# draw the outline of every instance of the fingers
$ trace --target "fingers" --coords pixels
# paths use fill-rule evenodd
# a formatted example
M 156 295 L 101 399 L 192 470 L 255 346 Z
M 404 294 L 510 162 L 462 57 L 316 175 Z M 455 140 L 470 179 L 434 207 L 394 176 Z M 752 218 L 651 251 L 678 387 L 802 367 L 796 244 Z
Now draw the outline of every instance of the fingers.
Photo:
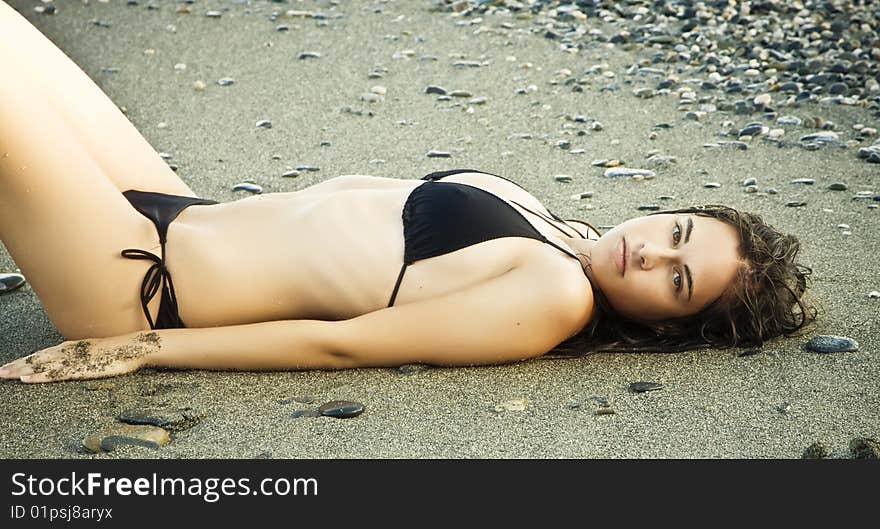
M 49 379 L 45 372 L 41 373 L 26 375 L 22 375 L 20 378 L 21 381 L 27 383 L 40 383 L 56 381 Z

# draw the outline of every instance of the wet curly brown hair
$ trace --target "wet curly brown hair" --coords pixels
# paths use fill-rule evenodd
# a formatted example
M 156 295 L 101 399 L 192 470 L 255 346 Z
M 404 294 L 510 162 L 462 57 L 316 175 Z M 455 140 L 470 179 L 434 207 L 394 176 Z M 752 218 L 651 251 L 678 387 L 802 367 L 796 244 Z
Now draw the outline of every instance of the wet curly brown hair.
M 734 280 L 721 296 L 697 314 L 654 322 L 638 322 L 616 313 L 600 290 L 593 284 L 596 313 L 583 329 L 551 350 L 550 354 L 582 354 L 598 351 L 621 351 L 672 352 L 704 348 L 759 347 L 767 340 L 783 335 L 790 336 L 815 321 L 819 310 L 804 297 L 812 269 L 794 262 L 801 245 L 796 237 L 783 234 L 766 224 L 759 215 L 743 212 L 721 205 L 704 205 L 656 212 L 650 214 L 690 214 L 718 219 L 734 227 L 739 237 L 738 253 L 743 262 Z

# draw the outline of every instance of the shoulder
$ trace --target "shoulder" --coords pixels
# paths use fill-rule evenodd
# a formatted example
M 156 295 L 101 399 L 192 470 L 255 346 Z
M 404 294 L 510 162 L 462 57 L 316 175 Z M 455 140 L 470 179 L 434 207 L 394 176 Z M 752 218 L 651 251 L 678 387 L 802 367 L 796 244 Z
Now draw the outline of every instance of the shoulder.
M 545 247 L 542 251 L 537 251 L 526 259 L 517 267 L 523 269 L 519 277 L 522 282 L 522 288 L 540 292 L 545 300 L 544 309 L 562 315 L 573 329 L 572 335 L 588 323 L 593 314 L 595 303 L 592 286 L 580 263 L 560 253 L 547 252 Z

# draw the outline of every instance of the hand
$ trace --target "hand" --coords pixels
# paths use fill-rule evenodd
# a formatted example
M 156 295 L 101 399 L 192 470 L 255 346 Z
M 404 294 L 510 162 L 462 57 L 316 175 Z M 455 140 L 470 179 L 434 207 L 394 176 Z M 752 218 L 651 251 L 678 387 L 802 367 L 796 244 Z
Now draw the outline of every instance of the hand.
M 67 341 L 18 359 L 5 365 L 0 368 L 0 378 L 20 380 L 29 383 L 51 382 L 67 380 L 100 378 L 114 376 L 132 372 L 146 365 L 151 355 L 160 349 L 160 338 L 156 332 L 138 332 L 120 336 Z

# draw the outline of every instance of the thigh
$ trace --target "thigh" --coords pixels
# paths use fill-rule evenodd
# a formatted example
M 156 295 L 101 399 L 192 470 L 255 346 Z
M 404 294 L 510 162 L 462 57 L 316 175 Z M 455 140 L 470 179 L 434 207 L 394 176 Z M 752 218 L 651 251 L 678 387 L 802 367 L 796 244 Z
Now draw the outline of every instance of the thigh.
M 139 286 L 150 263 L 122 258 L 119 252 L 125 248 L 141 248 L 149 250 L 158 246 L 158 236 L 151 222 L 135 210 L 105 174 L 103 169 L 58 112 L 36 91 L 23 90 L 15 83 L 7 83 L 5 78 L 0 84 L 0 239 L 38 296 L 49 318 L 66 339 L 120 335 L 148 327 L 140 305 Z
M 25 18 L 0 0 L 0 63 L 2 82 L 17 84 L 22 87 L 40 87 L 47 101 L 64 121 L 81 146 L 86 149 L 105 175 L 119 191 L 135 189 L 187 196 L 196 196 L 159 155 L 122 112 L 82 69 Z

